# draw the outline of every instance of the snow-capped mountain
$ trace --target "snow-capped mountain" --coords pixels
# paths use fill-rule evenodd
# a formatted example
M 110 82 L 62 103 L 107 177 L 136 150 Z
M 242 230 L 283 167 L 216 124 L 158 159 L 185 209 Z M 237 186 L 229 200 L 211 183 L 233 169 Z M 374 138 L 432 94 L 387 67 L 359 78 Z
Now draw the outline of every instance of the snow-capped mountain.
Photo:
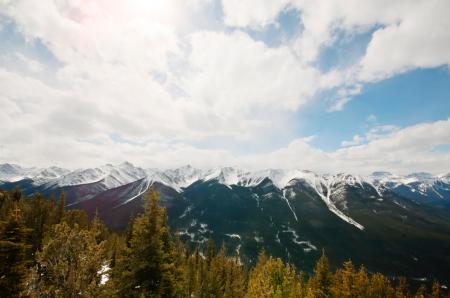
M 24 168 L 18 165 L 8 164 L 0 164 L 0 181 L 15 183 L 25 179 L 31 180 L 33 185 L 39 189 L 75 189 L 71 204 L 89 199 L 104 191 L 120 187 L 144 179 L 144 183 L 140 183 L 139 191 L 124 199 L 125 204 L 143 194 L 152 184 L 159 183 L 171 188 L 180 193 L 186 188 L 197 182 L 218 183 L 231 189 L 234 186 L 253 188 L 267 180 L 284 193 L 287 188 L 293 183 L 300 183 L 320 197 L 331 212 L 348 223 L 362 230 L 364 226 L 346 214 L 347 205 L 346 192 L 349 188 L 357 188 L 374 193 L 369 196 L 382 200 L 385 192 L 392 192 L 416 201 L 450 201 L 450 193 L 449 174 L 434 176 L 428 173 L 415 173 L 405 176 L 401 176 L 386 172 L 376 172 L 367 176 L 344 173 L 334 174 L 319 174 L 305 170 L 293 170 L 271 169 L 255 171 L 249 171 L 235 167 L 221 167 L 209 169 L 198 169 L 188 165 L 180 168 L 163 170 L 157 169 L 144 169 L 127 162 L 116 165 L 108 164 L 97 168 L 79 169 L 71 171 L 57 167 L 41 168 Z M 282 198 L 289 206 L 289 199 L 283 194 Z
M 27 170 L 17 165 L 13 164 L 6 163 L 0 165 L 0 180 L 13 182 L 19 180 L 24 179 Z
M 405 272 L 434 272 L 443 276 L 448 273 L 449 262 L 436 261 L 435 255 L 445 255 L 450 249 L 450 173 L 438 175 L 419 173 L 407 175 L 397 175 L 387 172 L 376 172 L 369 175 L 357 175 L 348 173 L 330 174 L 321 174 L 305 170 L 293 170 L 271 169 L 252 171 L 234 167 L 220 167 L 208 169 L 199 169 L 189 166 L 172 169 L 145 169 L 126 162 L 118 165 L 106 165 L 94 168 L 67 170 L 56 167 L 42 168 L 27 168 L 11 164 L 0 164 L 0 188 L 7 190 L 19 187 L 26 196 L 38 192 L 48 196 L 64 192 L 68 208 L 84 209 L 90 215 L 97 213 L 111 228 L 124 229 L 132 216 L 143 211 L 143 195 L 151 186 L 161 194 L 161 201 L 167 208 L 170 224 L 183 240 L 195 246 L 202 245 L 211 237 L 218 243 L 224 242 L 230 250 L 239 254 L 244 262 L 253 262 L 262 246 L 271 254 L 292 261 L 302 268 L 312 268 L 312 256 L 318 257 L 322 248 L 326 249 L 332 261 L 338 264 L 351 257 L 354 261 L 366 264 L 372 269 L 394 275 L 392 262 L 404 264 L 403 268 L 393 268 Z M 387 259 L 386 263 L 379 263 L 380 259 Z
M 195 182 L 204 178 L 207 172 L 200 169 L 193 168 L 193 167 L 189 165 L 180 168 L 165 170 L 164 171 L 157 169 L 146 169 L 147 179 L 153 182 L 159 182 L 166 185 L 171 187 L 178 191 L 181 191 L 181 189 L 187 187 Z
M 235 186 L 253 187 L 268 179 L 279 189 L 284 189 L 293 181 L 301 181 L 310 187 L 328 204 L 332 204 L 332 199 L 339 191 L 339 187 L 346 186 L 352 186 L 372 188 L 376 191 L 378 196 L 382 197 L 384 192 L 391 191 L 416 199 L 420 197 L 431 200 L 445 199 L 450 200 L 450 173 L 434 176 L 428 173 L 415 173 L 403 176 L 397 175 L 387 172 L 375 172 L 367 176 L 344 173 L 323 175 L 304 170 L 291 170 L 273 169 L 250 171 L 234 167 L 221 167 L 209 169 L 198 169 L 188 165 L 180 168 L 163 170 L 151 168 L 146 170 L 127 162 L 116 165 L 108 164 L 100 167 L 83 169 L 79 169 L 72 171 L 58 167 L 40 168 L 26 168 L 13 164 L 0 164 L 0 181 L 13 183 L 29 178 L 35 186 L 56 187 L 64 187 L 84 185 L 96 183 L 101 185 L 104 190 L 119 187 L 145 178 L 149 185 L 158 182 L 174 189 L 179 192 L 198 181 L 213 181 L 229 187 Z
M 98 182 L 103 184 L 106 189 L 110 189 L 139 180 L 147 176 L 145 171 L 142 168 L 136 167 L 130 163 L 125 162 L 115 166 L 108 164 L 97 168 L 79 169 L 68 173 L 55 180 L 49 181 L 55 183 L 60 187 L 94 183 Z
M 36 184 L 42 184 L 59 178 L 71 172 L 66 169 L 54 166 L 46 168 L 38 168 L 34 167 L 26 168 L 13 164 L 6 163 L 4 164 L 0 164 L 0 181 L 13 182 L 22 180 L 26 179 L 30 179 L 36 182 Z

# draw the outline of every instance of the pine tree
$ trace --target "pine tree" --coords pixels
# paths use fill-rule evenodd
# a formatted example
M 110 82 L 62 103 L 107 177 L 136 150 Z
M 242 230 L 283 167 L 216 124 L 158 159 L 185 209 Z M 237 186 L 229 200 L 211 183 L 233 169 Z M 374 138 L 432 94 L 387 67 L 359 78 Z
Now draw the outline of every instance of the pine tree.
M 316 264 L 313 275 L 310 279 L 308 285 L 308 297 L 313 297 L 322 298 L 331 297 L 332 275 L 329 269 L 329 263 L 324 251 L 322 251 L 322 255 Z
M 237 298 L 245 296 L 246 282 L 246 277 L 241 264 L 240 263 L 239 255 L 235 255 L 235 256 L 227 259 L 226 269 L 227 271 L 227 277 L 225 282 L 224 289 L 223 297 L 228 298 L 232 298 L 236 297 Z
M 98 272 L 105 262 L 105 241 L 97 243 L 96 237 L 97 231 L 84 229 L 79 228 L 76 223 L 72 228 L 67 223 L 63 222 L 54 226 L 51 233 L 46 237 L 43 247 L 43 251 L 37 253 L 36 260 L 39 266 L 37 266 L 30 276 L 28 294 L 41 297 L 77 297 L 81 296 L 90 297 L 97 296 L 100 279 Z
M 432 289 L 431 291 L 430 298 L 440 298 L 441 296 L 441 288 L 439 282 L 435 281 L 434 281 L 432 285 Z
M 430 292 L 423 285 L 411 297 L 406 279 L 402 277 L 394 288 L 387 277 L 379 273 L 369 275 L 363 266 L 356 272 L 351 261 L 347 261 L 333 275 L 330 271 L 328 261 L 324 253 L 316 264 L 313 274 L 306 284 L 303 273 L 298 274 L 293 266 L 277 258 L 267 257 L 264 252 L 260 253 L 256 266 L 247 274 L 240 262 L 239 255 L 228 256 L 224 244 L 217 254 L 214 241 L 208 240 L 203 256 L 198 247 L 191 255 L 178 238 L 174 238 L 169 231 L 166 210 L 158 205 L 158 195 L 154 192 L 148 193 L 144 214 L 130 221 L 128 231 L 119 235 L 108 230 L 97 215 L 89 222 L 86 212 L 79 210 L 64 211 L 64 194 L 59 201 L 45 199 L 42 195 L 37 194 L 30 198 L 24 199 L 19 188 L 10 192 L 0 191 L 0 297 L 180 297 L 221 298 L 260 297 L 287 298 L 294 297 L 403 298 L 410 297 L 423 298 L 428 297 L 439 298 L 444 296 L 439 283 L 435 281 Z M 101 285 L 99 269 L 109 265 L 110 282 Z
M 204 297 L 203 293 L 205 290 L 204 284 L 204 280 L 206 280 L 206 262 L 200 253 L 200 249 L 201 248 L 197 247 L 193 256 L 192 255 L 193 261 L 193 266 L 192 271 L 193 271 L 195 275 L 192 286 L 192 291 L 191 296 L 196 297 Z
M 227 262 L 226 249 L 224 243 L 216 256 L 214 253 L 214 247 L 211 252 L 207 251 L 207 261 L 208 263 L 208 258 L 212 258 L 209 261 L 210 266 L 209 267 L 209 275 L 208 273 L 209 281 L 208 279 L 209 291 L 208 296 L 213 297 L 222 297 L 224 293 L 225 287 L 227 280 Z
M 355 274 L 353 265 L 350 260 L 343 263 L 343 269 L 338 269 L 335 274 L 333 285 L 331 291 L 334 297 L 339 297 L 346 298 L 353 297 L 354 291 L 354 276 Z
M 159 197 L 155 191 L 150 191 L 146 198 L 145 213 L 136 218 L 133 224 L 131 238 L 127 247 L 118 261 L 113 273 L 113 278 L 117 291 L 117 295 L 123 297 L 174 297 L 181 296 L 182 273 L 176 265 L 176 253 L 171 235 L 169 231 L 165 209 L 158 205 Z
M 17 187 L 15 188 L 11 191 L 11 195 L 12 199 L 14 202 L 19 202 L 17 201 L 21 200 L 22 196 L 22 191 Z
M 270 280 L 266 274 L 265 267 L 268 261 L 268 260 L 263 249 L 259 254 L 258 261 L 256 265 L 250 273 L 249 278 L 247 291 L 246 298 L 268 297 L 272 297 L 275 293 Z
M 293 267 L 289 264 L 285 265 L 279 258 L 275 259 L 271 257 L 266 258 L 263 251 L 259 256 L 257 264 L 250 274 L 248 285 L 248 289 L 246 297 L 250 298 L 263 297 L 272 297 L 276 298 L 287 297 L 301 297 L 302 289 L 302 285 L 299 277 Z
M 185 283 L 184 290 L 184 297 L 189 297 L 194 296 L 194 294 L 197 288 L 197 280 L 198 262 L 196 259 L 195 255 L 197 254 L 198 248 L 196 252 L 193 256 L 190 256 L 187 250 L 186 249 L 185 254 L 184 279 Z
M 63 218 L 62 217 L 62 222 L 64 222 L 71 227 L 73 227 L 76 225 L 81 229 L 88 229 L 89 225 L 89 221 L 87 213 L 83 210 L 71 210 L 66 212 L 65 211 Z
M 368 297 L 375 298 L 387 298 L 394 297 L 395 292 L 391 285 L 389 281 L 386 277 L 379 273 L 376 273 L 371 276 L 370 281 L 370 286 L 368 290 L 369 294 Z
M 210 265 L 212 261 L 216 254 L 216 250 L 215 243 L 213 239 L 208 239 L 206 249 L 206 262 L 208 266 Z
M 55 224 L 60 223 L 64 216 L 65 210 L 65 195 L 63 191 L 60 196 L 60 198 L 57 204 L 57 206 L 55 214 Z
M 422 284 L 419 288 L 414 296 L 414 298 L 424 298 L 428 297 L 426 295 L 426 289 L 425 285 Z
M 359 271 L 356 274 L 354 278 L 354 282 L 353 293 L 354 291 L 353 297 L 359 298 L 363 298 L 368 297 L 368 290 L 370 283 L 370 281 L 364 266 L 361 266 Z
M 398 298 L 407 298 L 409 295 L 408 290 L 408 286 L 407 281 L 405 277 L 401 277 L 400 276 L 399 281 L 395 289 L 395 297 Z
M 41 249 L 45 231 L 48 229 L 49 217 L 52 207 L 51 202 L 46 200 L 42 194 L 38 193 L 33 195 L 33 197 L 28 203 L 28 209 L 26 206 L 25 209 L 27 214 L 26 219 L 27 226 L 31 227 L 33 228 L 32 239 L 32 252 L 36 252 L 36 251 Z
M 0 297 L 18 297 L 23 289 L 28 268 L 31 264 L 31 260 L 29 256 L 29 251 L 31 247 L 30 238 L 31 229 L 26 228 L 19 209 L 16 209 L 6 220 L 0 222 Z

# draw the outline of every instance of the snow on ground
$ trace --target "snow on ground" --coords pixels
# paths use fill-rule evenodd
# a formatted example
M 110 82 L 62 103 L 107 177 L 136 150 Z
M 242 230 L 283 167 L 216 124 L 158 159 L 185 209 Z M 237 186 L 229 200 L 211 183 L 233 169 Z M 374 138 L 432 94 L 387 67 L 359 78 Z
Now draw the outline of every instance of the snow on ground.
M 231 238 L 233 238 L 241 240 L 241 236 L 238 234 L 224 234 L 227 236 Z
M 286 191 L 287 190 L 283 189 L 283 193 L 282 197 L 286 202 L 294 217 L 296 221 L 297 223 L 298 221 L 298 219 L 296 214 L 292 208 L 287 197 L 286 196 Z
M 102 285 L 106 284 L 109 279 L 109 275 L 108 273 L 110 270 L 111 269 L 108 264 L 103 264 L 101 268 L 97 273 L 97 274 L 101 276 L 100 283 Z
M 310 241 L 300 240 L 300 238 L 296 231 L 289 227 L 287 228 L 289 229 L 281 231 L 284 233 L 291 233 L 293 237 L 292 241 L 302 247 L 303 251 L 305 252 L 309 252 L 313 250 L 317 250 L 317 247 L 313 245 Z

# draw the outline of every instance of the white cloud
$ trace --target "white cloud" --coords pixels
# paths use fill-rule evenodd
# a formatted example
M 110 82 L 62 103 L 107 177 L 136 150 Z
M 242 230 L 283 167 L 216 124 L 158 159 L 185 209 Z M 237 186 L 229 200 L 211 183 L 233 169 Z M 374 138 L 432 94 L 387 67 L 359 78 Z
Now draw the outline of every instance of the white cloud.
M 330 110 L 339 111 L 354 96 L 362 91 L 361 82 L 376 80 L 416 67 L 432 67 L 449 63 L 448 19 L 444 18 L 448 2 L 438 1 L 310 1 L 223 1 L 224 21 L 229 26 L 250 27 L 255 31 L 275 22 L 281 10 L 295 8 L 301 13 L 301 31 L 297 39 L 272 47 L 252 38 L 244 30 L 210 26 L 217 31 L 197 30 L 201 22 L 189 19 L 205 6 L 210 5 L 210 0 L 191 0 L 187 4 L 181 0 L 129 1 L 31 1 L 0 1 L 0 16 L 9 20 L 4 26 L 15 26 L 29 47 L 37 40 L 44 45 L 59 63 L 52 67 L 25 52 L 11 53 L 0 58 L 0 132 L 1 158 L 5 161 L 42 165 L 58 163 L 72 167 L 119 161 L 127 159 L 137 164 L 165 167 L 189 163 L 200 166 L 242 164 L 252 167 L 298 167 L 325 171 L 354 170 L 369 162 L 368 168 L 404 170 L 408 167 L 434 171 L 449 165 L 446 153 L 429 153 L 427 148 L 418 146 L 416 142 L 433 144 L 449 141 L 441 127 L 449 124 L 445 121 L 400 129 L 393 127 L 377 127 L 365 135 L 343 143 L 347 147 L 328 154 L 310 144 L 314 137 L 293 140 L 287 147 L 264 154 L 235 155 L 225 150 L 198 149 L 191 145 L 193 141 L 227 137 L 234 140 L 264 138 L 275 130 L 293 132 L 296 126 L 281 120 L 288 113 L 293 114 L 322 90 L 338 90 L 332 100 Z M 315 64 L 320 50 L 332 44 L 339 30 L 365 32 L 378 26 L 362 60 L 348 70 L 333 69 L 326 73 L 321 72 Z M 417 139 L 422 126 L 440 132 L 436 134 L 424 133 L 432 139 Z M 399 147 L 383 151 L 396 143 Z
M 357 134 L 358 135 L 354 135 L 351 141 L 342 141 L 340 145 L 344 147 L 353 146 L 359 145 L 366 139 Z
M 98 165 L 109 162 L 120 162 L 126 159 L 138 165 L 163 168 L 180 166 L 188 163 L 198 167 L 207 167 L 233 165 L 238 165 L 248 168 L 258 169 L 267 168 L 307 169 L 323 173 L 349 172 L 353 173 L 366 174 L 379 170 L 386 170 L 400 174 L 404 174 L 416 171 L 428 171 L 436 174 L 448 171 L 450 163 L 450 152 L 437 152 L 432 149 L 443 144 L 450 145 L 450 119 L 414 125 L 368 140 L 366 144 L 351 144 L 347 147 L 331 152 L 326 152 L 317 148 L 310 144 L 311 137 L 293 140 L 288 146 L 266 153 L 257 154 L 237 155 L 225 150 L 199 149 L 184 143 L 156 142 L 147 142 L 139 145 L 122 142 L 113 142 L 110 138 L 100 137 L 89 139 L 72 138 L 64 136 L 56 137 L 49 136 L 39 130 L 34 133 L 34 137 L 29 139 L 30 146 L 23 146 L 23 141 L 3 143 L 0 161 L 16 162 L 27 165 L 39 165 L 58 164 L 62 166 L 75 167 Z
M 315 68 L 301 64 L 289 47 L 268 48 L 263 42 L 255 41 L 245 33 L 237 31 L 230 33 L 203 31 L 185 33 L 180 23 L 192 13 L 180 0 L 160 1 L 150 4 L 146 1 L 118 2 L 112 5 L 102 1 L 85 3 L 68 1 L 35 3 L 26 1 L 5 2 L 1 5 L 2 13 L 13 19 L 24 36 L 30 40 L 40 39 L 62 65 L 56 71 L 54 81 L 45 86 L 66 94 L 61 99 L 50 99 L 42 104 L 48 107 L 48 126 L 53 125 L 52 131 L 76 130 L 76 124 L 86 128 L 82 132 L 90 131 L 92 135 L 116 133 L 145 139 L 158 138 L 193 139 L 215 136 L 249 137 L 254 131 L 269 128 L 282 111 L 294 111 L 309 100 L 317 91 L 337 83 L 329 75 L 324 76 Z M 91 119 L 79 112 L 68 117 L 56 117 L 65 112 L 67 104 L 78 111 L 86 110 L 97 116 Z M 21 73 L 21 78 L 16 76 L 17 81 L 32 79 L 42 83 L 43 78 L 31 73 Z M 202 3 L 195 3 L 195 10 Z M 31 59 L 23 55 L 23 59 Z
M 277 16 L 279 12 L 286 8 L 289 3 L 289 0 L 268 0 L 264 1 L 254 0 L 245 1 L 235 0 L 223 0 L 222 5 L 225 18 L 225 24 L 232 26 L 261 28 L 273 22 Z
M 379 125 L 372 128 L 367 132 L 365 136 L 367 140 L 371 141 L 384 137 L 388 135 L 391 135 L 399 130 L 400 128 L 394 125 Z
M 331 106 L 326 110 L 329 112 L 333 112 L 340 111 L 344 108 L 345 104 L 349 102 L 351 99 L 351 97 L 343 97 L 335 100 Z
M 287 47 L 269 48 L 262 42 L 255 41 L 243 32 L 236 31 L 232 33 L 199 32 L 192 35 L 191 39 L 192 51 L 188 58 L 193 73 L 183 78 L 183 86 L 192 99 L 201 100 L 207 106 L 214 106 L 222 113 L 230 112 L 234 113 L 247 112 L 253 109 L 265 109 L 271 106 L 271 110 L 295 110 L 311 98 L 314 93 L 320 88 L 320 73 L 314 68 L 302 65 Z
M 449 119 L 430 123 L 424 123 L 406 127 L 376 138 L 363 145 L 340 149 L 332 154 L 333 158 L 341 164 L 343 168 L 357 173 L 358 169 L 366 171 L 373 171 L 379 169 L 385 169 L 399 173 L 405 173 L 423 170 L 435 173 L 446 172 L 450 164 L 450 152 L 433 153 L 432 149 L 436 146 L 443 144 L 450 144 L 450 117 Z
M 341 73 L 345 78 L 342 83 L 348 86 L 353 84 L 371 82 L 388 78 L 399 73 L 419 68 L 426 68 L 442 66 L 450 67 L 450 19 L 447 14 L 450 9 L 450 2 L 446 0 L 421 0 L 415 1 L 401 0 L 397 1 L 381 0 L 360 1 L 356 0 L 290 0 L 288 4 L 282 1 L 277 5 L 273 5 L 271 1 L 239 1 L 223 0 L 225 19 L 229 25 L 244 27 L 263 28 L 267 24 L 274 22 L 282 11 L 288 9 L 296 9 L 300 16 L 301 23 L 298 28 L 301 33 L 291 44 L 297 55 L 303 63 L 316 63 L 322 50 L 333 45 L 341 32 L 353 35 L 374 30 L 365 54 L 361 57 L 355 57 L 355 63 L 349 67 L 347 74 Z M 339 97 L 329 111 L 340 111 L 350 99 L 344 97 Z M 256 9 L 259 13 L 255 13 L 249 6 Z
M 416 171 L 428 171 L 436 174 L 448 171 L 450 163 L 450 152 L 433 152 L 434 147 L 444 144 L 450 144 L 450 117 L 449 119 L 430 123 L 424 123 L 411 126 L 380 136 L 362 145 L 353 144 L 348 147 L 339 149 L 333 152 L 325 152 L 301 140 L 296 140 L 286 147 L 267 154 L 248 156 L 245 160 L 250 165 L 261 168 L 268 167 L 278 167 L 308 169 L 320 172 L 348 172 L 366 174 L 379 170 L 386 170 L 401 174 L 410 173 Z M 389 130 L 387 127 L 380 130 Z
M 372 141 L 390 136 L 391 136 L 396 132 L 400 130 L 400 128 L 396 126 L 392 125 L 378 125 L 373 127 L 372 127 L 362 136 L 361 136 L 357 134 L 353 136 L 352 140 L 348 141 L 342 141 L 341 144 L 342 147 L 346 147 L 359 145 Z M 373 118 L 369 116 L 370 120 L 371 119 Z
M 406 71 L 417 68 L 429 68 L 444 65 L 450 66 L 450 26 L 450 19 L 447 12 L 450 11 L 450 1 L 433 1 L 418 1 L 407 9 L 399 22 L 389 25 L 376 31 L 367 48 L 366 54 L 361 61 L 361 72 L 359 76 L 361 80 L 370 81 L 382 79 Z

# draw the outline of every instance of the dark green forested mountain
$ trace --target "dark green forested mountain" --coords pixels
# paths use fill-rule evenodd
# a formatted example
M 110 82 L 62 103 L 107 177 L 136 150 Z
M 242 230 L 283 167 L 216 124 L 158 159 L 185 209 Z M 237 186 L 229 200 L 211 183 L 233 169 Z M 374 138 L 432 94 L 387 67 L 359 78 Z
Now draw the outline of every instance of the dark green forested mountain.
M 384 192 L 382 200 L 372 188 L 363 189 L 355 186 L 343 185 L 338 194 L 334 197 L 335 205 L 346 217 L 342 218 L 333 213 L 318 194 L 302 181 L 294 181 L 281 191 L 268 179 L 253 187 L 246 187 L 235 185 L 229 187 L 215 181 L 197 182 L 186 188 L 180 193 L 162 184 L 155 183 L 154 187 L 160 191 L 163 204 L 167 207 L 171 228 L 178 233 L 181 240 L 193 246 L 204 246 L 207 239 L 212 238 L 218 243 L 225 242 L 229 251 L 238 251 L 243 262 L 255 264 L 259 249 L 265 248 L 267 252 L 311 272 L 315 261 L 319 256 L 322 249 L 326 249 L 332 265 L 337 266 L 350 257 L 356 264 L 365 264 L 370 271 L 380 271 L 390 276 L 406 275 L 411 280 L 431 280 L 437 278 L 449 283 L 450 260 L 447 251 L 450 251 L 450 214 L 447 209 L 425 204 L 420 204 L 391 192 Z M 110 204 L 113 198 L 117 199 L 117 193 L 127 190 L 131 185 L 122 188 L 113 189 L 91 199 L 75 205 L 93 214 L 97 211 L 106 224 L 119 229 L 123 229 L 130 216 L 142 212 L 143 196 L 125 203 Z M 363 230 L 350 223 L 351 219 L 362 226 Z

